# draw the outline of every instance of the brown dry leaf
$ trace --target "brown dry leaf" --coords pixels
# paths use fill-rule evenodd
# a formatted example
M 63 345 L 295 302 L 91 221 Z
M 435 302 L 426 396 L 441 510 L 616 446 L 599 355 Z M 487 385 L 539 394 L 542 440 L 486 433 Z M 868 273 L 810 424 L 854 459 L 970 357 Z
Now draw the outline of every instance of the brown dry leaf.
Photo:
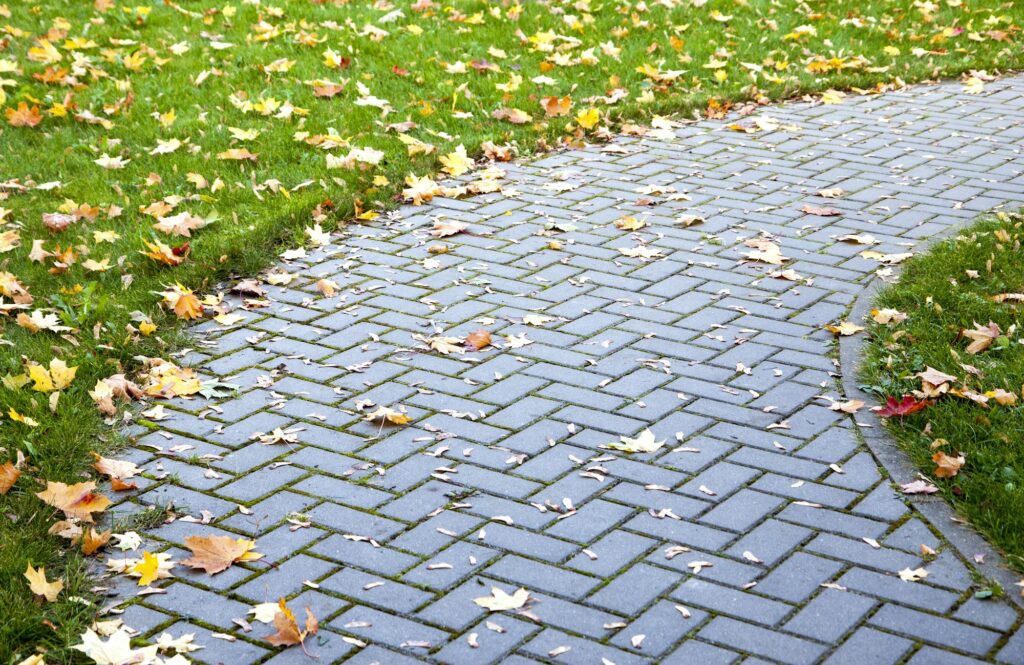
M 982 326 L 976 323 L 974 329 L 961 331 L 962 335 L 972 340 L 966 349 L 969 354 L 977 354 L 989 348 L 995 339 L 1001 335 L 1002 331 L 998 324 L 990 321 L 987 326 Z
M 97 532 L 94 528 L 90 527 L 89 529 L 83 532 L 82 543 L 82 550 L 85 555 L 89 556 L 95 553 L 109 541 L 112 535 L 112 531 L 108 530 L 103 532 Z
M 0 495 L 5 495 L 15 483 L 21 475 L 21 471 L 12 462 L 8 461 L 0 465 Z
M 52 582 L 46 580 L 44 566 L 36 569 L 29 563 L 23 576 L 28 580 L 31 591 L 35 594 L 43 597 L 49 602 L 54 602 L 60 592 L 63 588 L 63 582 L 59 579 Z
M 76 518 L 91 524 L 94 520 L 91 513 L 104 511 L 112 502 L 105 496 L 94 493 L 95 487 L 95 482 L 91 481 L 69 485 L 59 482 L 47 481 L 47 488 L 35 495 L 48 504 L 62 510 L 67 517 Z
M 1002 293 L 990 297 L 990 300 L 997 303 L 1024 303 L 1024 293 Z
M 478 351 L 490 345 L 492 341 L 492 337 L 490 332 L 485 330 L 478 330 L 467 335 L 465 339 L 465 346 L 471 350 Z
M 845 193 L 843 189 L 839 187 L 835 187 L 831 188 L 818 190 L 817 194 L 824 198 L 839 198 Z
M 201 568 L 211 575 L 222 571 L 239 561 L 252 561 L 262 558 L 262 554 L 252 551 L 256 544 L 254 540 L 240 539 L 234 539 L 228 536 L 211 536 L 188 536 L 185 541 L 186 546 L 193 552 L 193 556 L 181 561 L 182 564 L 195 568 Z
M 937 466 L 934 473 L 936 477 L 943 478 L 948 478 L 956 476 L 965 462 L 965 458 L 963 454 L 953 457 L 943 452 L 939 451 L 933 455 L 932 460 Z
M 278 610 L 273 619 L 273 625 L 277 632 L 264 638 L 268 642 L 276 646 L 283 646 L 302 645 L 307 636 L 316 634 L 320 625 L 308 606 L 306 610 L 306 619 L 304 629 L 300 628 L 293 613 L 286 605 L 284 598 L 281 598 L 278 603 Z

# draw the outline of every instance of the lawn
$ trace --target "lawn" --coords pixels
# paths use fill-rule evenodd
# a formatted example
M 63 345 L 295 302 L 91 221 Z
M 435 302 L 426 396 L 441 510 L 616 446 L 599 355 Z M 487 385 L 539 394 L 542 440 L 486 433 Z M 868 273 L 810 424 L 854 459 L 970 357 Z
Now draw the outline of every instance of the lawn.
M 888 418 L 889 431 L 943 496 L 1006 554 L 1010 565 L 1024 572 L 1024 338 L 1020 335 L 1024 317 L 1024 217 L 1018 214 L 1000 214 L 998 219 L 986 219 L 906 264 L 899 282 L 886 288 L 877 299 L 878 310 L 894 310 L 908 315 L 902 322 L 872 323 L 861 379 L 880 398 L 909 396 L 928 405 L 913 414 Z M 931 368 L 940 372 L 920 375 Z
M 406 183 L 407 177 L 460 172 L 472 161 L 581 142 L 666 113 L 682 119 L 720 114 L 732 104 L 844 90 L 867 94 L 921 79 L 1021 68 L 1024 5 L 996 0 L 839 0 L 754 2 L 703 0 L 532 2 L 332 0 L 129 2 L 110 0 L 0 1 L 0 293 L 4 294 L 0 352 L 1 462 L 25 455 L 21 478 L 0 500 L 0 605 L 0 661 L 45 648 L 49 662 L 64 662 L 95 609 L 71 598 L 92 599 L 77 548 L 46 532 L 58 517 L 34 495 L 49 481 L 82 482 L 93 452 L 116 445 L 115 415 L 104 419 L 95 402 L 97 381 L 123 372 L 135 378 L 142 356 L 167 358 L 180 338 L 180 316 L 213 316 L 216 302 L 204 311 L 182 292 L 160 295 L 176 284 L 205 297 L 219 277 L 257 273 L 284 246 L 316 238 L 315 222 L 327 230 L 356 216 L 365 221 L 416 191 L 433 190 L 429 181 Z M 50 578 L 64 578 L 65 589 L 52 604 L 33 597 L 23 577 L 26 564 L 45 565 Z M 70 383 L 36 380 L 55 358 L 78 370 Z

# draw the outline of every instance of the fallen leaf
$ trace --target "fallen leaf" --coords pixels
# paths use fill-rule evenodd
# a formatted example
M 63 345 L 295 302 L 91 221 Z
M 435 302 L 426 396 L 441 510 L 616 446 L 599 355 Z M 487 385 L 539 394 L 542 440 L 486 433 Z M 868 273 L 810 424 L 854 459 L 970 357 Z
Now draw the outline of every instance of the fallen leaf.
M 934 472 L 935 476 L 941 478 L 948 478 L 956 476 L 965 462 L 965 458 L 963 454 L 953 457 L 939 450 L 933 455 L 932 460 L 937 466 Z
M 94 493 L 95 482 L 91 481 L 79 483 L 70 486 L 59 482 L 47 481 L 46 489 L 35 494 L 46 503 L 63 511 L 67 517 L 79 519 L 90 524 L 94 522 L 92 512 L 103 512 L 112 502 L 103 495 Z
M 193 552 L 193 556 L 180 562 L 184 565 L 205 570 L 208 574 L 213 575 L 226 569 L 236 562 L 257 560 L 264 555 L 252 551 L 256 544 L 254 540 L 240 539 L 234 539 L 229 536 L 190 536 L 185 539 L 186 546 Z
M 492 612 L 499 611 L 514 610 L 522 608 L 530 598 L 528 591 L 523 588 L 520 588 L 510 595 L 497 587 L 492 587 L 491 596 L 474 598 L 474 602 L 479 606 Z
M 64 585 L 62 580 L 57 580 L 50 582 L 46 580 L 45 571 L 44 566 L 36 569 L 29 563 L 23 576 L 28 580 L 31 591 L 35 594 L 43 597 L 49 602 L 54 602 Z
M 635 453 L 640 452 L 647 453 L 654 452 L 661 448 L 666 442 L 666 440 L 656 441 L 656 437 L 650 429 L 645 429 L 635 438 L 631 438 L 623 436 L 619 442 L 614 442 L 602 445 L 603 448 L 612 449 L 628 453 Z

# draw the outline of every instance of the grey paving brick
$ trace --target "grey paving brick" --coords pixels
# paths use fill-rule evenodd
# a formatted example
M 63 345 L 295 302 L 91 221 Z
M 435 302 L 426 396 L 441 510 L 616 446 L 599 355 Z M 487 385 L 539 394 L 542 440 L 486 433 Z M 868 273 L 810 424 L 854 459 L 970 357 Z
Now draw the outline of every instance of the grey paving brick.
M 795 665 L 814 662 L 824 653 L 825 647 L 812 642 L 726 617 L 716 617 L 697 633 L 697 637 L 728 648 L 732 647 L 739 651 L 760 655 L 775 661 Z
M 825 662 L 829 665 L 842 665 L 868 662 L 892 664 L 900 661 L 905 653 L 912 647 L 913 643 L 906 639 L 878 631 L 871 628 L 860 628 L 840 646 Z
M 718 613 L 741 618 L 767 626 L 775 625 L 791 611 L 792 607 L 787 604 L 760 597 L 748 592 L 733 589 L 694 577 L 687 580 L 672 593 L 672 597 L 686 604 L 692 604 Z

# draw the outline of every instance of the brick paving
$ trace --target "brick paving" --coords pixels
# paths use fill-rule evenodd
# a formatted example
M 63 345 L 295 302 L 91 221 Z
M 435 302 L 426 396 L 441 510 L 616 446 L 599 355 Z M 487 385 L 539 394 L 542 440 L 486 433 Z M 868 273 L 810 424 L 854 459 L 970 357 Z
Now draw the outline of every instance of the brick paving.
M 752 117 L 706 121 L 505 166 L 504 193 L 410 207 L 338 235 L 332 244 L 282 266 L 298 276 L 288 287 L 267 287 L 270 304 L 231 329 L 203 324 L 185 362 L 241 388 L 229 399 L 172 401 L 167 420 L 135 428 L 130 458 L 148 469 L 141 487 L 118 511 L 170 504 L 209 523 L 179 520 L 146 532 L 147 546 L 183 559 L 186 535 L 220 533 L 251 536 L 275 567 L 243 563 L 213 577 L 177 568 L 164 593 L 135 598 L 131 580 L 108 581 L 130 604 L 122 618 L 144 634 L 195 632 L 204 649 L 189 656 L 206 663 L 307 662 L 299 649 L 275 650 L 260 639 L 270 627 L 239 628 L 250 606 L 285 596 L 294 610 L 310 606 L 323 627 L 308 647 L 324 663 L 764 663 L 1024 663 L 1022 610 L 1008 600 L 978 600 L 974 564 L 900 494 L 860 437 L 858 419 L 832 411 L 824 395 L 840 399 L 834 337 L 822 327 L 843 317 L 880 265 L 859 252 L 903 253 L 994 207 L 1024 205 L 1024 78 L 1006 78 L 971 96 L 954 82 L 817 106 L 803 103 L 761 108 Z M 504 347 L 447 356 L 426 349 L 414 336 L 463 335 L 483 327 Z M 771 277 L 769 266 L 743 261 L 745 238 L 773 237 L 803 281 Z M 486 613 L 473 602 L 494 587 L 530 590 L 529 613 Z M 648 428 L 668 443 L 655 453 L 625 454 L 600 447 Z M 412 424 L 386 428 L 364 420 L 360 401 L 407 410 Z M 469 231 L 443 239 L 449 253 L 429 254 L 431 224 L 438 218 L 465 222 Z M 726 126 L 773 117 L 784 127 L 745 135 Z M 278 428 L 295 433 L 297 442 L 265 445 L 250 436 Z M 313 286 L 320 277 L 340 283 L 339 295 L 324 299 Z M 641 243 L 661 253 L 652 261 L 620 254 Z M 648 223 L 638 231 L 619 230 L 612 222 L 628 214 Z M 805 204 L 834 207 L 843 214 L 826 218 L 800 212 Z M 880 242 L 870 248 L 836 239 L 868 232 Z M 923 582 L 902 582 L 897 570 L 928 569 Z M 532 344 L 509 349 L 504 337 L 523 334 Z M 523 316 L 540 313 L 552 319 L 540 326 L 523 324 Z M 836 200 L 815 192 L 838 186 L 847 193 Z M 920 558 L 922 543 L 939 551 L 933 561 Z M 702 224 L 679 224 L 682 215 L 702 216 Z M 210 636 L 232 632 L 236 643 Z

